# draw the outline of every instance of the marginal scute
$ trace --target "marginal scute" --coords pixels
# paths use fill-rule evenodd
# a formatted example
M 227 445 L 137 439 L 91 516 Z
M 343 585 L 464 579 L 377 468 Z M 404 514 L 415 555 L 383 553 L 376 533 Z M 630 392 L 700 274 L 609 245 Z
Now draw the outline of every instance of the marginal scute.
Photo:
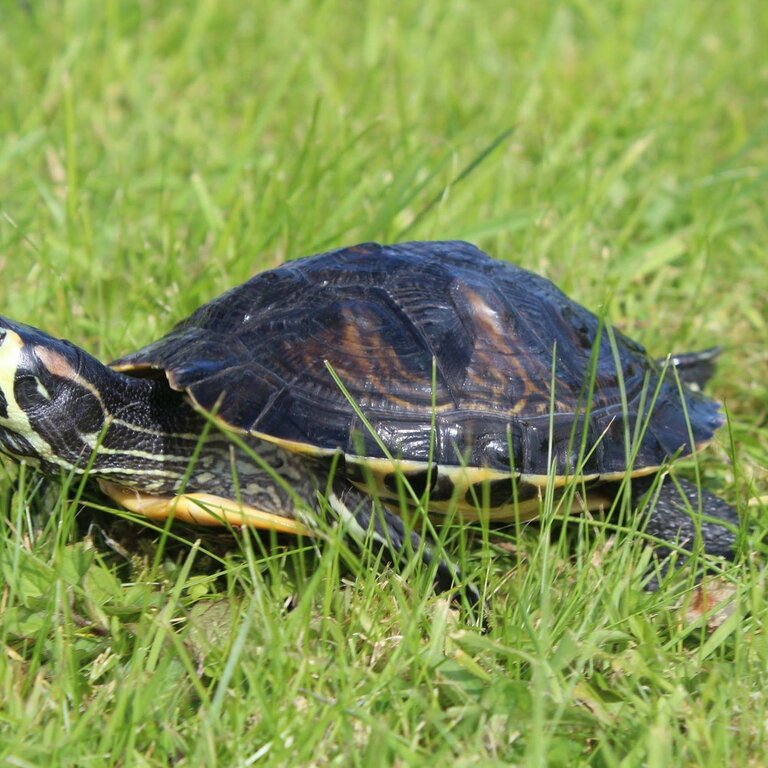
M 420 471 L 400 474 L 394 472 L 387 475 L 383 478 L 383 483 L 386 489 L 397 494 L 404 478 L 416 495 L 421 496 L 425 493 L 429 484 L 430 490 L 435 486 L 437 479 L 437 468 L 433 467 L 432 469 L 426 468 Z
M 430 494 L 430 501 L 435 502 L 449 502 L 456 494 L 456 486 L 450 475 L 443 472 L 438 472 L 437 479 L 435 484 Z
M 520 503 L 527 502 L 537 498 L 541 492 L 541 488 L 532 484 L 510 478 L 499 480 L 477 483 L 469 487 L 465 493 L 465 501 L 467 505 L 483 507 L 487 504 L 488 508 L 495 509 L 514 506 L 515 502 Z

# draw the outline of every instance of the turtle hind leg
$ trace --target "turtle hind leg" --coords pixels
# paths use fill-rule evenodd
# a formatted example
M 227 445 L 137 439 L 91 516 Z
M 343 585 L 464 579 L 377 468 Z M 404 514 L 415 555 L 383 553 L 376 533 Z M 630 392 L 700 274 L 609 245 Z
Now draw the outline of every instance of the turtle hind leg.
M 684 479 L 665 476 L 661 481 L 661 488 L 653 492 L 658 494 L 644 529 L 646 534 L 660 540 L 669 542 L 688 550 L 696 549 L 699 539 L 706 555 L 721 557 L 731 561 L 734 557 L 739 520 L 737 511 L 717 496 Z M 632 505 L 640 505 L 646 493 L 653 488 L 656 481 L 654 477 L 632 479 Z M 655 546 L 656 555 L 664 559 L 671 553 L 670 549 L 660 544 Z
M 406 564 L 413 556 L 419 556 L 426 565 L 431 566 L 435 561 L 434 589 L 437 594 L 450 593 L 453 600 L 460 603 L 462 595 L 472 607 L 478 606 L 482 600 L 477 588 L 471 584 L 462 584 L 460 569 L 443 556 L 438 558 L 431 545 L 415 532 L 408 529 L 400 517 L 346 481 L 335 481 L 328 500 L 338 519 L 341 526 L 358 547 L 372 546 L 385 557 L 387 561 L 397 567 Z
M 720 347 L 713 347 L 707 349 L 688 353 L 672 354 L 669 360 L 677 371 L 679 377 L 682 382 L 702 390 L 715 371 L 718 357 L 722 351 Z M 667 363 L 666 358 L 656 361 L 663 368 Z

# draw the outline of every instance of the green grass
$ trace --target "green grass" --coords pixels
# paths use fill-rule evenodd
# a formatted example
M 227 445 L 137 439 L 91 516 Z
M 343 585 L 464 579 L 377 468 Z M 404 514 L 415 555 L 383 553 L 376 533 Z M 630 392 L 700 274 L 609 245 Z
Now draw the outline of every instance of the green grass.
M 146 343 L 208 298 L 283 259 L 364 240 L 467 238 L 505 259 L 542 272 L 593 310 L 609 304 L 611 320 L 658 355 L 719 344 L 725 348 L 712 390 L 726 402 L 730 422 L 698 464 L 704 484 L 737 505 L 745 520 L 744 561 L 725 579 L 733 590 L 729 613 L 705 628 L 689 611 L 686 579 L 673 577 L 654 595 L 637 588 L 645 555 L 635 536 L 613 537 L 597 522 L 512 535 L 477 531 L 466 541 L 449 531 L 449 546 L 494 597 L 486 636 L 431 595 L 423 568 L 404 578 L 355 561 L 340 548 L 172 529 L 155 532 L 84 509 L 76 483 L 62 491 L 9 464 L 2 478 L 0 556 L 0 765 L 419 765 L 445 760 L 455 765 L 763 765 L 768 711 L 768 619 L 762 563 L 768 488 L 768 120 L 766 116 L 768 9 L 758 0 L 692 4 L 681 0 L 521 3 L 433 0 L 378 2 L 29 2 L 1 0 L 0 13 L 0 312 L 69 338 L 106 360 Z M 89 514 L 127 550 L 122 556 L 80 522 Z

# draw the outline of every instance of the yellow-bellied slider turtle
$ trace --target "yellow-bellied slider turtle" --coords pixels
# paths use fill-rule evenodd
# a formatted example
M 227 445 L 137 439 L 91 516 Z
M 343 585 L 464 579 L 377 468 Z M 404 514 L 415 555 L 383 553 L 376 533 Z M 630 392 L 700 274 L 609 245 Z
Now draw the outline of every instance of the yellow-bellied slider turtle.
M 650 358 L 641 346 L 617 332 L 602 332 L 600 320 L 541 277 L 490 257 L 463 242 L 418 242 L 389 246 L 365 244 L 294 261 L 258 275 L 197 310 L 159 341 L 105 366 L 79 348 L 27 326 L 0 319 L 0 450 L 52 474 L 86 471 L 117 503 L 153 518 L 169 516 L 201 524 L 226 522 L 307 534 L 321 493 L 352 535 L 370 538 L 396 556 L 410 535 L 396 513 L 402 475 L 436 512 L 455 505 L 466 518 L 485 513 L 492 520 L 535 517 L 544 486 L 577 482 L 587 507 L 602 506 L 616 494 L 619 481 L 631 474 L 633 498 L 639 499 L 666 463 L 706 445 L 723 421 L 718 404 L 679 380 L 701 384 L 708 375 L 712 353 L 683 355 L 666 368 Z M 707 552 L 729 556 L 734 541 L 735 511 L 720 499 L 683 481 L 663 484 L 646 530 L 660 538 L 690 543 L 699 530 Z M 258 463 L 215 430 L 200 444 L 208 422 L 201 410 L 243 437 L 260 459 Z M 455 574 L 442 560 L 437 569 L 438 587 L 449 588 Z M 701 505 L 707 519 L 693 521 L 686 504 Z M 311 516 L 302 516 L 296 495 L 307 504 Z

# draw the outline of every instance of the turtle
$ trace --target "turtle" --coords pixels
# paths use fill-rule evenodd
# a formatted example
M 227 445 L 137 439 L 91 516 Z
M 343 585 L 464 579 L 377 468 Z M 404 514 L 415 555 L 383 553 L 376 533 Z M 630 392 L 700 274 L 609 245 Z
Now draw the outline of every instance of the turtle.
M 566 296 L 549 280 L 457 240 L 386 245 L 365 243 L 291 261 L 259 274 L 199 308 L 159 340 L 105 365 L 79 347 L 27 325 L 0 318 L 0 451 L 53 476 L 87 473 L 115 503 L 155 520 L 170 517 L 193 524 L 249 526 L 298 535 L 315 536 L 324 517 L 340 524 L 357 544 L 375 547 L 395 563 L 418 556 L 432 566 L 437 591 L 451 590 L 463 577 L 451 561 L 403 520 L 403 510 L 421 504 L 436 519 L 504 521 L 536 519 L 547 491 L 562 498 L 572 486 L 571 505 L 590 510 L 607 507 L 627 483 L 635 509 L 653 487 L 655 500 L 645 530 L 652 540 L 690 547 L 698 539 L 709 554 L 731 558 L 739 522 L 736 510 L 720 498 L 683 479 L 667 480 L 669 464 L 706 446 L 724 421 L 719 404 L 700 391 L 712 372 L 717 349 L 653 359 L 642 346 Z

